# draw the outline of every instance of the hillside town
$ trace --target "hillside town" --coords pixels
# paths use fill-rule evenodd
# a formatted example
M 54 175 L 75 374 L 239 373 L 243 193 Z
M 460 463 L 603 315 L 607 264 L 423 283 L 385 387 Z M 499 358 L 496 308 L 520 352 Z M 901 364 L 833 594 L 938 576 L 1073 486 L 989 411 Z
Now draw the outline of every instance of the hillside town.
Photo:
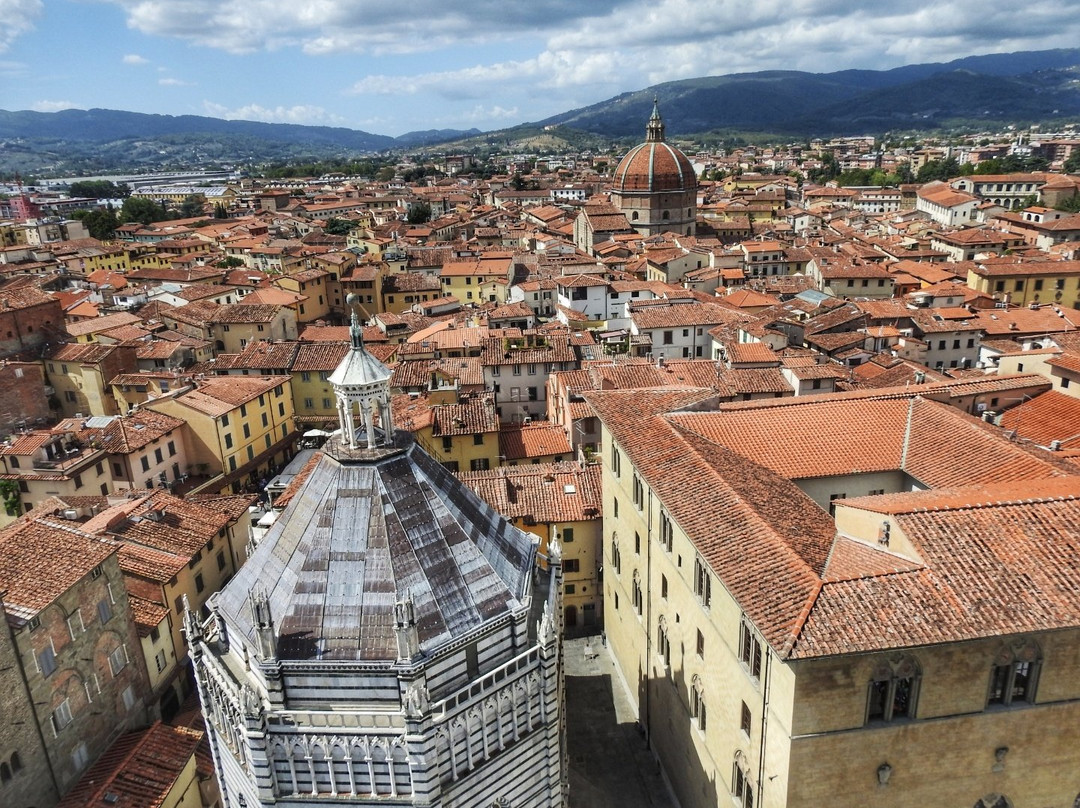
M 563 638 L 584 637 L 610 661 L 646 748 L 679 806 L 1075 806 L 1080 800 L 1080 585 L 1080 136 L 994 133 L 957 145 L 915 142 L 885 148 L 869 137 L 688 153 L 670 140 L 656 104 L 639 143 L 623 153 L 505 154 L 487 177 L 468 154 L 441 155 L 426 172 L 404 156 L 390 178 L 218 176 L 124 180 L 163 217 L 119 223 L 110 238 L 92 238 L 81 212 L 107 204 L 53 186 L 12 184 L 0 204 L 0 601 L 0 805 L 23 808 L 375 805 L 541 807 L 576 805 L 569 769 Z M 882 181 L 841 185 L 834 175 L 857 170 Z

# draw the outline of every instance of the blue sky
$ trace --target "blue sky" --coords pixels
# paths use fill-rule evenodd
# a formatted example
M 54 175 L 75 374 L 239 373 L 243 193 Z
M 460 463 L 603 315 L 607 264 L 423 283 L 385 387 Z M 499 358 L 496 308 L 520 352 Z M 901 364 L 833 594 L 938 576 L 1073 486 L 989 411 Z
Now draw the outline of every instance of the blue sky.
M 410 0 L 402 3 L 339 0 L 0 0 L 0 109 L 98 108 L 348 127 L 391 136 L 426 128 L 494 129 L 534 120 L 668 80 L 767 69 L 829 71 L 854 67 L 879 69 L 986 53 L 1080 46 L 1080 3 L 1075 0 L 1028 0 L 1024 4 L 997 0 L 517 0 Z

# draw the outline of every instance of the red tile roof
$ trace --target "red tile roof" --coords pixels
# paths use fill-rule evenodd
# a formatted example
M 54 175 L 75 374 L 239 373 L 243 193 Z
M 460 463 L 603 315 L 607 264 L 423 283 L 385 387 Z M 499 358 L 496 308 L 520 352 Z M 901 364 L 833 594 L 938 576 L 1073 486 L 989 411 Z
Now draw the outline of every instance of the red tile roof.
M 116 808 L 160 808 L 192 759 L 204 733 L 189 729 L 164 725 L 159 721 L 149 728 L 121 736 L 84 774 L 56 808 L 88 808 L 107 805 Z

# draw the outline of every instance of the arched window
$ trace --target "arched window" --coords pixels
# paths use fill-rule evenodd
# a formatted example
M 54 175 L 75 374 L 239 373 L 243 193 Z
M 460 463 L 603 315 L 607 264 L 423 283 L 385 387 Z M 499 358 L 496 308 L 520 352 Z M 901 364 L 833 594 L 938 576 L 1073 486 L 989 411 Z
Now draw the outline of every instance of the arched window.
M 662 220 L 669 220 L 670 216 L 669 211 L 665 210 L 662 214 Z
M 1006 705 L 1023 702 L 1034 703 L 1038 676 L 1041 663 L 1041 654 L 1035 642 L 1030 640 L 1022 640 L 1002 647 L 995 657 L 991 671 L 989 691 L 987 701 L 988 705 Z
M 902 655 L 881 663 L 875 669 L 868 687 L 866 721 L 890 721 L 906 718 L 914 718 L 921 674 L 918 664 L 913 657 Z
M 640 617 L 643 611 L 643 596 L 639 572 L 636 568 L 633 573 L 632 590 L 632 601 L 635 610 Z
M 754 787 L 751 780 L 749 763 L 741 751 L 737 751 L 734 758 L 732 776 L 732 792 L 737 804 L 747 808 L 753 808 L 754 802 Z
M 10 763 L 12 772 L 15 773 L 19 772 L 23 768 L 20 757 L 17 751 L 12 754 Z
M 659 656 L 665 667 L 670 667 L 670 644 L 666 617 L 661 615 L 658 621 L 657 644 L 657 651 Z
M 621 555 L 617 538 L 617 534 L 613 531 L 611 542 L 611 563 L 616 573 L 621 573 Z
M 707 712 L 704 699 L 703 684 L 699 675 L 695 674 L 691 682 L 690 695 L 690 712 L 698 731 L 705 732 L 707 724 Z
M 631 220 L 636 222 L 639 218 L 639 214 L 637 211 L 633 211 L 631 215 Z
M 982 798 L 976 802 L 974 808 L 1012 808 L 1012 804 L 1005 796 L 997 794 L 990 794 Z

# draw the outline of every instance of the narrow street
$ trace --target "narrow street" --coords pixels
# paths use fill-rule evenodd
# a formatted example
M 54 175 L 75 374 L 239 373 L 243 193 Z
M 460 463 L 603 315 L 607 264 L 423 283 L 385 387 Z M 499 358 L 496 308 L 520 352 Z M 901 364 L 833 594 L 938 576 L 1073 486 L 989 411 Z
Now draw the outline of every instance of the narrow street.
M 600 634 L 564 640 L 566 697 L 568 729 L 570 808 L 678 808 L 652 754 L 646 747 L 624 688 L 618 678 L 607 648 L 602 644 Z

